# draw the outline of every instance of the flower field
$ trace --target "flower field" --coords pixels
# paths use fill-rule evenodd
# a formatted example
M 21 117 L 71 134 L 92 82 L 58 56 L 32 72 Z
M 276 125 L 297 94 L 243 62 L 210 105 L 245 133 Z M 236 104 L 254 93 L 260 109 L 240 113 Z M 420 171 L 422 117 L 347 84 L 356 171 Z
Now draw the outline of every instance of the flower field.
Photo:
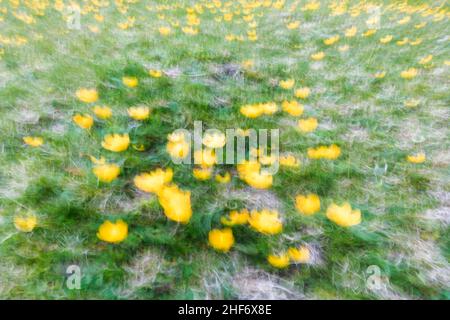
M 449 137 L 450 93 L 450 5 L 445 1 L 203 0 L 0 0 L 0 299 L 450 299 L 450 143 Z

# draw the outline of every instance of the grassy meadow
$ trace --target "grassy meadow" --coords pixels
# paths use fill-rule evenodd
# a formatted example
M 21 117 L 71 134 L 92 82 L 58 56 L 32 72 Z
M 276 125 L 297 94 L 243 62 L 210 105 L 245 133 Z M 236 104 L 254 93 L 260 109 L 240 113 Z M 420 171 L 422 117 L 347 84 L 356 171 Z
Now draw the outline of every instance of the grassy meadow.
M 0 0 L 0 299 L 450 299 L 450 142 L 449 138 L 450 72 L 450 7 L 447 1 L 203 0 Z M 204 129 L 236 129 L 243 138 L 250 129 L 279 129 L 280 159 L 262 155 L 243 164 L 218 164 L 214 150 L 224 146 L 221 134 L 202 139 L 205 150 L 199 164 L 175 164 L 173 159 L 190 157 L 187 136 L 172 134 L 178 129 L 193 130 L 194 121 L 201 121 Z M 276 161 L 280 164 L 277 174 L 263 175 L 262 169 Z M 74 265 L 80 277 L 67 270 Z M 259 154 L 258 150 L 248 150 L 248 154 Z

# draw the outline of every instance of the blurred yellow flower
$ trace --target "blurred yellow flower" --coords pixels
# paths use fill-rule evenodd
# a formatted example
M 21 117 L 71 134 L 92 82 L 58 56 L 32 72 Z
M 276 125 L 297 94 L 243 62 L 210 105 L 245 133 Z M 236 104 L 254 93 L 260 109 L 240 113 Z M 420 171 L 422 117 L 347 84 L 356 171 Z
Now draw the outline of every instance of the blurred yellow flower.
M 213 149 L 206 148 L 206 149 L 199 150 L 195 151 L 194 156 L 194 163 L 205 167 L 209 167 L 212 166 L 217 163 L 217 159 L 215 153 Z
M 333 203 L 328 206 L 326 213 L 326 217 L 338 225 L 344 227 L 348 227 L 356 225 L 361 223 L 361 213 L 359 209 L 352 210 L 351 205 L 346 201 L 341 207 Z
M 18 215 L 14 217 L 14 224 L 17 230 L 21 231 L 22 232 L 31 232 L 36 227 L 37 223 L 37 216 L 31 213 L 30 213 L 22 215 Z
M 303 106 L 296 101 L 297 100 L 292 100 L 290 101 L 284 100 L 281 105 L 283 111 L 291 115 L 292 116 L 301 116 L 304 110 Z
M 102 142 L 102 146 L 106 149 L 113 152 L 121 152 L 127 150 L 128 147 L 130 142 L 129 135 L 127 134 L 109 134 L 104 137 L 104 138 Z
M 418 153 L 414 155 L 408 155 L 407 157 L 407 161 L 411 163 L 418 164 L 425 162 L 426 158 L 426 157 L 425 153 Z
M 341 148 L 334 144 L 330 146 L 320 146 L 316 148 L 308 148 L 307 153 L 309 158 L 314 159 L 323 159 L 334 160 L 336 159 L 340 156 L 341 152 Z
M 163 36 L 167 36 L 171 34 L 172 33 L 172 29 L 169 27 L 159 27 L 158 32 L 159 30 L 159 33 Z
M 149 107 L 143 106 L 140 106 L 136 107 L 131 107 L 127 109 L 128 115 L 135 120 L 141 121 L 146 119 L 149 118 L 150 112 L 150 111 Z
M 318 61 L 322 60 L 325 56 L 325 53 L 321 51 L 322 52 L 319 52 L 315 53 L 310 55 L 312 56 L 310 56 L 312 60 Z
M 162 76 L 162 72 L 159 70 L 152 69 L 148 71 L 149 75 L 154 78 L 160 78 Z
M 147 173 L 142 173 L 138 175 L 134 178 L 134 183 L 137 188 L 145 192 L 154 193 L 159 193 L 165 185 L 172 181 L 173 175 L 173 170 L 170 168 L 166 169 L 166 170 L 159 168 L 155 170 Z
M 271 187 L 273 183 L 273 176 L 267 173 L 254 171 L 246 174 L 243 178 L 244 181 L 249 185 L 254 188 L 259 189 L 266 189 Z
M 420 103 L 420 100 L 416 99 L 409 99 L 404 102 L 404 106 L 409 108 L 413 108 L 417 107 Z
M 308 263 L 310 259 L 310 252 L 308 248 L 304 246 L 299 247 L 301 248 L 291 247 L 288 250 L 289 259 L 295 263 Z
M 168 219 L 176 222 L 183 223 L 188 223 L 192 215 L 191 203 L 190 192 L 181 190 L 175 185 L 170 186 L 165 186 L 158 194 L 159 202 L 163 208 L 164 212 Z
M 297 98 L 306 99 L 310 94 L 310 89 L 307 87 L 303 87 L 295 90 L 295 93 L 294 93 Z
M 209 148 L 222 148 L 226 143 L 226 135 L 221 132 L 212 132 L 214 133 L 206 132 L 202 140 L 202 143 Z
M 233 245 L 235 241 L 234 238 L 232 231 L 230 228 L 225 228 L 223 229 L 214 229 L 209 232 L 208 238 L 210 246 L 219 251 L 226 252 L 228 252 Z
M 353 26 L 345 30 L 345 36 L 348 37 L 353 37 L 355 36 L 357 32 L 357 27 L 355 26 Z
M 92 170 L 94 174 L 98 179 L 100 181 L 108 183 L 114 181 L 120 173 L 120 168 L 118 165 L 114 164 L 102 164 L 95 166 Z
M 279 213 L 275 210 L 264 209 L 260 211 L 253 210 L 250 215 L 248 222 L 252 228 L 261 233 L 271 235 L 277 234 L 281 232 L 283 228 L 282 222 L 279 217 Z
M 193 169 L 193 173 L 194 177 L 198 180 L 203 181 L 210 179 L 212 174 L 212 167 L 198 167 L 200 168 L 195 168 Z
M 285 80 L 281 80 L 279 81 L 279 85 L 282 89 L 286 89 L 286 90 L 290 89 L 294 86 L 295 82 L 295 79 L 287 79 Z
M 316 194 L 309 194 L 305 195 L 297 195 L 295 200 L 295 204 L 296 208 L 301 214 L 308 215 L 312 215 L 320 211 L 320 199 L 318 195 Z
M 44 142 L 43 138 L 41 137 L 25 136 L 27 137 L 23 137 L 23 141 L 28 145 L 33 147 L 37 147 L 41 146 Z
M 281 166 L 293 168 L 298 168 L 300 165 L 300 160 L 295 157 L 296 156 L 290 155 L 283 155 L 279 158 L 279 162 Z
M 379 71 L 373 74 L 374 78 L 379 79 L 381 79 L 385 77 L 386 73 L 386 71 Z
M 248 209 L 244 209 L 240 211 L 234 210 L 229 213 L 228 217 L 221 217 L 221 223 L 227 226 L 241 225 L 246 224 L 248 223 L 249 215 Z
M 226 173 L 222 175 L 218 174 L 215 175 L 215 178 L 216 182 L 224 184 L 229 183 L 231 180 L 231 176 L 229 172 L 226 172 Z
M 293 21 L 288 23 L 287 23 L 286 27 L 290 30 L 297 29 L 300 25 L 300 21 Z
M 117 243 L 121 242 L 127 238 L 128 234 L 128 225 L 122 220 L 118 220 L 114 223 L 108 220 L 107 220 L 99 227 L 98 231 L 97 236 L 100 240 L 111 243 Z
M 126 86 L 130 88 L 134 88 L 134 87 L 138 86 L 139 81 L 138 80 L 136 77 L 128 76 L 126 76 L 122 78 L 122 83 Z
M 289 257 L 287 253 L 281 253 L 283 254 L 275 255 L 269 255 L 267 258 L 267 262 L 268 260 L 269 264 L 276 268 L 282 269 L 288 267 L 289 265 Z
M 89 115 L 85 115 L 77 114 L 73 116 L 73 120 L 80 128 L 85 129 L 90 129 L 94 123 L 94 122 L 93 118 Z
M 107 106 L 98 106 L 98 105 L 93 107 L 93 111 L 96 116 L 101 119 L 109 119 L 112 115 L 112 109 Z
M 331 36 L 333 37 L 328 38 L 323 41 L 325 45 L 332 45 L 339 41 L 340 37 L 339 35 L 334 35 L 336 36 Z
M 428 64 L 433 59 L 433 55 L 429 54 L 431 55 L 428 55 L 424 57 L 419 60 L 419 64 L 424 65 L 424 64 Z
M 413 78 L 417 76 L 418 72 L 419 71 L 415 68 L 409 68 L 409 69 L 402 71 L 400 74 L 401 77 L 408 80 Z
M 390 42 L 393 38 L 393 36 L 391 35 L 386 35 L 386 36 L 379 39 L 380 43 L 385 44 Z
M 313 131 L 317 128 L 318 124 L 318 123 L 317 119 L 313 117 L 310 117 L 306 119 L 300 119 L 298 122 L 298 127 L 300 131 L 304 133 L 308 133 Z
M 86 103 L 92 103 L 97 101 L 99 97 L 98 98 L 98 93 L 96 89 L 81 88 L 76 91 L 76 95 L 79 100 Z
M 260 116 L 264 113 L 264 109 L 259 105 L 255 104 L 249 104 L 242 106 L 240 109 L 240 113 L 249 118 L 256 118 Z

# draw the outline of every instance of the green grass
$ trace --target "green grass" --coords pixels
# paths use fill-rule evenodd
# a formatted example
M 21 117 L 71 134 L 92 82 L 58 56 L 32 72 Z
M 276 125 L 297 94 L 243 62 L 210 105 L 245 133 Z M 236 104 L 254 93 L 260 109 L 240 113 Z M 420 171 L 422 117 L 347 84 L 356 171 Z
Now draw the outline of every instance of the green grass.
M 322 1 L 318 11 L 302 11 L 306 1 L 287 0 L 281 8 L 259 6 L 249 10 L 257 24 L 257 41 L 247 40 L 248 22 L 243 20 L 244 10 L 239 1 L 223 1 L 221 9 L 208 8 L 210 1 L 166 1 L 128 2 L 126 13 L 119 13 L 114 3 L 99 9 L 105 20 L 97 23 L 93 10 L 81 16 L 81 30 L 70 30 L 51 0 L 40 16 L 38 9 L 4 0 L 0 5 L 0 224 L 0 298 L 38 298 L 170 299 L 237 298 L 380 299 L 404 298 L 448 299 L 450 278 L 449 221 L 449 53 L 449 8 L 446 3 L 438 10 L 436 1 L 408 1 L 408 7 L 391 1 L 373 2 L 381 7 L 381 23 L 375 35 L 363 37 L 370 15 L 363 9 L 358 16 L 349 15 L 361 2 L 349 0 L 346 13 L 334 16 L 331 2 Z M 203 128 L 280 128 L 280 151 L 291 153 L 303 160 L 300 169 L 280 168 L 269 190 L 254 190 L 238 178 L 233 165 L 215 167 L 233 173 L 230 185 L 194 179 L 191 165 L 174 165 L 166 151 L 167 135 L 180 127 L 192 130 L 194 121 L 203 121 Z M 175 184 L 191 192 L 193 216 L 188 225 L 177 225 L 166 218 L 156 196 L 141 193 L 134 187 L 133 176 L 158 167 L 173 167 Z M 265 237 L 246 226 L 233 228 L 236 244 L 228 254 L 216 252 L 208 244 L 208 231 L 221 227 L 220 217 L 234 209 L 277 208 L 284 220 L 283 234 Z M 296 79 L 296 87 L 307 86 L 313 91 L 304 102 L 304 117 L 317 117 L 320 126 L 310 135 L 296 131 L 296 118 L 282 112 L 254 119 L 244 118 L 238 111 L 243 104 L 294 99 L 293 90 L 282 90 L 276 82 L 289 78 Z M 90 113 L 91 106 L 77 100 L 74 93 L 81 87 L 97 88 L 101 103 L 114 109 L 111 120 L 97 120 L 89 132 L 76 126 L 71 117 L 76 113 Z M 278 270 L 267 264 L 266 255 L 299 244 L 307 244 L 312 254 L 311 263 Z M 347 201 L 362 211 L 362 224 L 342 229 L 326 218 L 325 211 L 329 203 Z M 103 221 L 120 219 L 128 222 L 129 236 L 116 246 L 100 241 L 95 234 Z M 109 185 L 96 181 L 88 155 L 101 156 L 121 166 L 121 175 Z M 145 145 L 144 153 L 131 148 L 117 155 L 100 147 L 104 134 L 119 132 L 129 133 L 133 145 Z M 302 216 L 295 210 L 295 195 L 314 192 L 321 197 L 322 211 L 311 217 Z M 307 148 L 335 143 L 341 147 L 342 155 L 333 161 L 307 159 Z M 30 211 L 38 216 L 38 225 L 30 234 L 17 231 L 13 222 L 15 215 Z M 190 36 L 180 30 L 186 23 L 186 9 L 198 3 L 199 34 Z M 386 286 L 384 290 L 369 290 L 366 285 L 368 266 L 379 266 Z M 141 124 L 127 117 L 127 107 L 143 104 L 152 108 L 151 118 Z M 81 290 L 68 290 L 66 268 L 74 264 L 80 266 L 82 274 Z M 45 142 L 39 149 L 23 144 L 23 136 L 42 136 Z M 407 163 L 405 156 L 423 151 L 428 159 L 422 164 Z M 120 79 L 125 75 L 139 77 L 138 88 L 125 88 Z M 415 67 L 420 74 L 412 80 L 401 79 L 400 71 Z M 232 22 L 215 21 L 222 9 L 235 12 Z M 180 22 L 166 38 L 157 31 L 171 21 Z M 36 22 L 29 25 L 15 18 L 14 13 L 27 12 Z M 135 16 L 135 26 L 121 31 L 117 23 Z M 340 41 L 327 47 L 322 40 L 339 33 Z M 163 78 L 150 78 L 147 69 L 164 70 Z M 348 38 L 343 35 L 351 25 L 359 28 L 355 37 Z M 286 29 L 286 20 L 300 20 L 299 29 Z M 244 41 L 225 41 L 226 34 L 244 35 Z M 396 42 L 406 37 L 421 44 L 399 46 Z M 321 51 L 327 55 L 320 61 L 311 61 L 310 54 Z M 24 36 L 28 43 L 18 44 L 4 39 Z M 420 99 L 416 108 L 404 107 L 405 100 Z M 434 57 L 428 65 L 419 64 L 420 59 L 430 54 Z M 247 60 L 254 60 L 255 66 L 247 70 L 240 65 Z M 392 42 L 382 45 L 378 39 L 393 34 Z M 373 79 L 374 72 L 386 70 L 384 79 Z M 410 15 L 411 21 L 401 26 L 397 21 Z M 346 43 L 350 49 L 344 53 L 337 49 Z M 97 25 L 100 32 L 92 33 L 87 27 Z M 413 27 L 422 22 L 428 22 L 422 29 Z

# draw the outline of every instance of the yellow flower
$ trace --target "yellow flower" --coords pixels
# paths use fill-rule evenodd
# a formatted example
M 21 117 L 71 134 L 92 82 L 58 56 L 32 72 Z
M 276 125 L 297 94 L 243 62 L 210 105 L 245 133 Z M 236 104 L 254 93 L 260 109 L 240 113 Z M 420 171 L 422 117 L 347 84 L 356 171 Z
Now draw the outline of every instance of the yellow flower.
M 152 69 L 148 71 L 149 75 L 152 77 L 156 78 L 160 78 L 162 76 L 162 72 L 159 70 Z
M 311 54 L 311 59 L 316 61 L 320 61 L 321 60 L 325 57 L 325 53 L 321 51 L 322 52 L 316 52 L 318 53 Z
M 94 174 L 100 181 L 108 183 L 114 181 L 120 173 L 120 168 L 118 165 L 114 164 L 103 164 L 95 166 L 92 170 Z
M 264 113 L 264 114 L 269 115 L 273 114 L 278 111 L 278 107 L 276 103 L 272 102 L 269 102 L 265 103 L 259 104 L 262 109 Z
M 199 29 L 191 27 L 192 26 L 185 26 L 187 27 L 182 27 L 183 34 L 184 33 L 190 35 L 194 35 L 198 34 L 199 30 Z
M 300 21 L 294 21 L 290 22 L 286 25 L 289 30 L 292 30 L 298 28 L 300 24 Z
M 302 115 L 303 111 L 304 111 L 303 106 L 296 101 L 297 100 L 293 100 L 289 101 L 285 100 L 282 103 L 282 110 L 286 112 L 292 116 L 298 116 Z
M 398 24 L 402 25 L 408 23 L 411 19 L 411 17 L 409 16 L 405 16 L 405 17 L 399 20 L 398 23 Z
M 303 246 L 299 248 L 292 247 L 288 249 L 288 253 L 289 257 L 293 262 L 298 263 L 305 263 L 309 262 L 310 258 L 310 252 L 308 248 Z
M 139 82 L 137 78 L 136 77 L 126 76 L 122 78 L 122 83 L 126 86 L 132 88 L 136 87 L 137 86 Z
M 190 144 L 184 140 L 183 140 L 175 142 L 169 141 L 167 145 L 166 144 L 166 149 L 169 154 L 172 158 L 181 159 L 185 158 L 189 153 L 190 149 Z
M 165 214 L 170 220 L 181 223 L 188 223 L 192 215 L 191 203 L 190 196 L 190 192 L 181 190 L 175 185 L 170 186 L 165 186 L 158 194 L 159 198 L 159 202 L 163 208 Z
M 423 65 L 429 63 L 433 58 L 433 54 L 432 56 L 431 54 L 427 56 L 422 58 L 419 60 L 419 64 Z
M 338 225 L 344 227 L 348 227 L 356 225 L 361 223 L 361 213 L 359 209 L 352 210 L 351 206 L 347 201 L 341 206 L 334 204 L 334 203 L 328 206 L 326 214 L 328 219 L 329 219 Z
M 256 118 L 260 116 L 264 113 L 264 110 L 260 105 L 256 104 L 249 104 L 247 105 L 241 106 L 240 111 L 240 113 L 249 118 Z
M 227 226 L 241 225 L 246 224 L 248 223 L 249 215 L 248 209 L 244 209 L 239 212 L 239 211 L 234 210 L 230 212 L 228 217 L 221 217 L 221 223 Z
M 295 83 L 295 79 L 288 79 L 286 80 L 282 80 L 279 82 L 279 86 L 283 89 L 289 90 L 287 89 L 292 89 L 292 87 L 293 87 Z
M 93 118 L 89 115 L 85 115 L 77 114 L 73 116 L 73 120 L 80 128 L 85 129 L 90 129 L 92 126 L 94 122 Z
M 273 183 L 273 176 L 269 174 L 262 172 L 248 172 L 243 178 L 244 181 L 249 185 L 254 188 L 259 189 L 266 189 L 271 187 Z
M 159 27 L 158 32 L 159 30 L 159 33 L 163 36 L 167 36 L 171 34 L 172 30 L 170 27 Z
M 144 120 L 148 118 L 150 113 L 150 109 L 148 107 L 144 106 L 140 106 L 138 107 L 131 107 L 127 109 L 128 115 L 132 118 L 136 120 L 140 121 Z
M 41 146 L 44 142 L 43 138 L 39 137 L 25 136 L 27 137 L 23 137 L 23 141 L 28 145 L 33 147 L 37 147 Z
M 376 72 L 373 76 L 377 79 L 381 79 L 385 77 L 386 73 L 385 71 L 380 71 Z
M 121 152 L 127 150 L 128 147 L 130 142 L 129 135 L 127 134 L 109 134 L 104 137 L 104 138 L 102 142 L 102 146 L 106 149 L 113 152 Z
M 415 155 L 408 155 L 407 157 L 407 161 L 411 163 L 419 164 L 425 162 L 426 159 L 426 155 L 423 153 L 418 153 Z
M 298 129 L 304 133 L 308 133 L 313 131 L 317 128 L 318 124 L 318 122 L 316 118 L 310 117 L 311 118 L 304 119 L 300 119 L 298 122 Z
M 426 26 L 427 23 L 426 22 L 422 22 L 422 23 L 417 24 L 414 26 L 416 29 L 420 29 Z
M 37 219 L 36 215 L 29 213 L 30 214 L 23 215 L 19 215 L 14 217 L 14 224 L 17 230 L 21 231 L 22 232 L 30 232 L 36 227 L 37 223 Z
M 98 99 L 98 93 L 96 89 L 81 88 L 76 91 L 76 95 L 79 100 L 86 103 L 92 103 L 97 101 Z
M 369 29 L 363 33 L 364 38 L 365 37 L 368 37 L 376 33 L 378 31 L 375 29 Z
M 297 195 L 295 200 L 295 204 L 296 208 L 301 214 L 308 215 L 312 215 L 320 211 L 320 199 L 318 195 L 314 194 L 310 194 L 306 195 Z
M 283 227 L 277 211 L 275 210 L 272 211 L 267 209 L 264 209 L 258 212 L 254 210 L 252 211 L 248 220 L 250 226 L 260 233 L 271 235 L 277 234 L 281 232 Z
M 254 64 L 255 64 L 253 60 L 249 59 L 250 60 L 246 60 L 241 63 L 241 65 L 244 69 L 248 70 L 252 68 L 253 66 L 254 68 Z
M 199 165 L 208 167 L 212 166 L 217 163 L 217 159 L 215 153 L 213 149 L 204 149 L 202 150 L 197 150 L 194 154 L 194 163 Z
M 410 45 L 415 46 L 420 44 L 421 42 L 422 44 L 422 39 L 419 38 L 414 41 L 412 41 L 411 40 Z
M 267 258 L 267 262 L 268 260 L 269 264 L 276 268 L 282 269 L 288 267 L 289 265 L 289 257 L 287 253 L 283 253 L 279 255 L 269 255 Z
M 345 30 L 345 36 L 348 37 L 354 37 L 356 35 L 357 31 L 357 30 L 356 26 L 353 26 Z
M 333 36 L 329 38 L 328 38 L 323 41 L 325 45 L 332 45 L 338 41 L 339 41 L 340 37 L 339 35 L 334 35 L 336 36 Z
M 94 106 L 93 109 L 94 114 L 99 118 L 102 119 L 109 119 L 112 115 L 112 109 L 107 106 Z
M 308 157 L 312 159 L 324 159 L 333 160 L 337 159 L 340 155 L 341 154 L 341 150 L 338 146 L 333 144 L 333 145 L 326 147 L 328 146 L 320 146 L 316 148 L 308 148 L 307 153 L 308 153 Z
M 194 168 L 193 170 L 193 174 L 196 179 L 202 181 L 207 180 L 211 178 L 212 170 L 212 168 L 210 167 L 201 167 L 199 168 Z
M 402 71 L 400 75 L 401 75 L 401 77 L 408 80 L 413 78 L 417 76 L 418 72 L 419 71 L 415 68 L 409 68 L 409 69 Z
M 279 160 L 280 165 L 287 167 L 296 168 L 297 168 L 300 166 L 300 162 L 295 156 L 291 155 L 284 155 L 280 157 Z
M 208 238 L 210 246 L 219 251 L 226 252 L 228 252 L 233 245 L 235 240 L 231 229 L 230 228 L 227 228 L 223 229 L 214 229 L 209 232 Z
M 408 43 L 409 42 L 409 38 L 406 37 L 404 38 L 403 39 L 396 42 L 398 44 L 396 45 L 402 46 Z
M 405 100 L 404 105 L 405 107 L 412 108 L 416 107 L 420 104 L 420 100 L 415 99 L 411 99 L 406 101 Z
M 229 183 L 231 180 L 231 176 L 229 172 L 226 172 L 224 175 L 216 174 L 215 177 L 216 182 L 224 184 Z
M 118 220 L 114 223 L 108 220 L 107 220 L 99 227 L 98 231 L 97 236 L 100 240 L 111 243 L 117 243 L 121 242 L 127 238 L 128 232 L 128 225 L 122 220 Z
M 296 90 L 295 89 L 295 93 L 294 93 L 297 98 L 306 99 L 310 94 L 310 89 L 307 87 L 303 87 Z
M 379 39 L 380 43 L 385 44 L 390 42 L 393 38 L 393 36 L 391 35 L 386 35 L 386 36 Z
M 137 188 L 145 192 L 154 193 L 159 193 L 163 188 L 167 184 L 172 181 L 173 176 L 173 172 L 171 168 L 164 170 L 159 168 L 155 170 L 148 173 L 144 173 L 137 175 L 134 179 L 134 183 Z
M 209 132 L 204 135 L 204 136 L 202 140 L 203 144 L 209 148 L 222 148 L 226 143 L 226 137 L 223 133 L 219 132 L 209 133 Z

